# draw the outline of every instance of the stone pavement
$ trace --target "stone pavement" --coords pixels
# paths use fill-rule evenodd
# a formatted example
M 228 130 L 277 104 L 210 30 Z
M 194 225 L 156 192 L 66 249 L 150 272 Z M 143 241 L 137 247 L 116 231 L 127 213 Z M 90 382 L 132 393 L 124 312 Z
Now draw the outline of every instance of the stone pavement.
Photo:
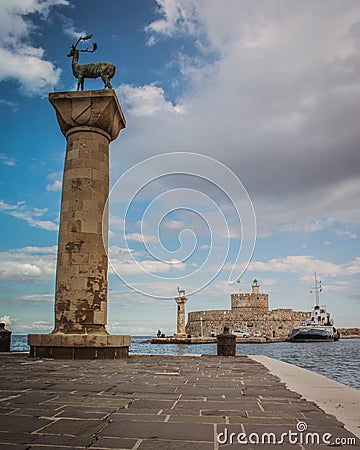
M 230 448 L 259 449 L 269 448 L 300 449 L 325 448 L 329 442 L 336 444 L 335 439 L 342 439 L 342 448 L 360 448 L 350 442 L 356 438 L 333 417 L 324 413 L 313 403 L 307 402 L 289 390 L 261 364 L 245 356 L 232 357 L 200 356 L 134 355 L 125 360 L 50 360 L 30 359 L 23 353 L 2 353 L 0 357 L 2 369 L 0 388 L 0 450 L 100 449 L 167 450 L 214 450 Z M 303 444 L 289 442 L 289 431 L 293 433 L 291 442 L 303 440 Z M 316 432 L 320 437 L 321 446 L 316 444 Z M 285 442 L 274 445 L 272 439 Z M 326 439 L 322 441 L 324 433 L 330 433 Z M 256 444 L 257 437 L 264 444 Z

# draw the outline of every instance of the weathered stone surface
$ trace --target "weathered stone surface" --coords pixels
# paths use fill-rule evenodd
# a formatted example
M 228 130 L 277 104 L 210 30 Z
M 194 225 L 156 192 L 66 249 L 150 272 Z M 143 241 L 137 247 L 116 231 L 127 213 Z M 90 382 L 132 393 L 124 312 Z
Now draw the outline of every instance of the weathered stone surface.
M 85 91 L 87 92 L 57 93 L 50 94 L 49 98 L 56 111 L 60 127 L 67 139 L 67 150 L 65 159 L 61 215 L 60 219 L 59 242 L 55 303 L 56 311 L 56 325 L 55 332 L 67 333 L 106 334 L 105 326 L 107 321 L 107 230 L 102 230 L 103 217 L 107 212 L 105 208 L 109 192 L 109 143 L 117 137 L 121 129 L 125 127 L 125 120 L 116 96 L 113 91 Z M 106 343 L 99 345 L 89 345 L 92 347 L 106 345 Z
M 119 134 L 120 130 L 126 126 L 126 122 L 114 91 L 94 90 L 89 91 L 73 92 L 62 92 L 49 94 L 49 99 L 55 109 L 61 130 L 65 136 L 71 129 L 83 126 L 92 127 L 103 130 L 111 136 L 111 140 L 115 140 Z M 77 148 L 82 148 L 79 144 Z
M 60 418 L 52 423 L 45 427 L 41 430 L 43 434 L 52 434 L 56 435 L 67 434 L 75 436 L 91 436 L 93 435 L 106 425 L 107 422 L 103 420 L 90 419 L 68 418 Z
M 127 449 L 132 450 L 138 442 L 138 439 L 116 438 L 106 437 L 102 437 L 93 442 L 89 448 L 93 450 L 120 449 Z
M 177 304 L 177 333 L 174 334 L 175 337 L 186 337 L 185 324 L 185 304 L 188 299 L 188 298 L 184 296 L 180 296 L 175 298 L 175 300 Z
M 43 336 L 29 335 L 32 356 L 59 358 L 89 359 L 93 358 L 106 359 L 127 357 L 130 338 L 108 340 L 108 333 L 106 329 L 107 317 L 108 286 L 107 277 L 108 264 L 107 251 L 107 224 L 107 212 L 106 204 L 109 193 L 109 143 L 117 137 L 121 129 L 127 125 L 114 91 L 91 91 L 52 93 L 48 97 L 55 110 L 61 130 L 66 137 L 67 141 L 63 180 L 56 278 L 55 307 L 55 328 L 52 334 Z M 73 335 L 81 335 L 77 339 Z
M 0 439 L 0 448 L 43 449 L 77 448 L 106 449 L 188 449 L 239 448 L 240 444 L 214 445 L 215 437 L 226 429 L 231 433 L 275 433 L 279 439 L 282 433 L 296 432 L 297 421 L 305 421 L 311 432 L 331 433 L 333 437 L 355 438 L 338 420 L 319 409 L 315 404 L 299 399 L 299 395 L 290 391 L 261 364 L 243 356 L 230 358 L 219 358 L 215 356 L 135 356 L 119 361 L 63 361 L 29 359 L 24 355 L 12 355 L 1 353 L 0 360 L 2 371 L 0 385 L 2 412 Z M 249 387 L 253 392 L 252 397 L 244 397 L 236 388 L 240 383 L 245 392 Z M 270 448 L 269 445 L 243 445 L 244 448 Z M 283 443 L 280 448 L 298 448 L 299 446 Z M 19 380 L 19 389 L 14 389 L 14 379 Z M 305 450 L 318 447 L 304 445 Z M 357 448 L 356 445 L 342 446 L 346 448 Z M 210 395 L 212 391 L 215 395 L 213 400 Z M 265 389 L 266 400 L 262 397 Z
M 337 328 L 338 331 L 342 339 L 345 338 L 359 338 L 360 336 L 360 328 Z
M 235 356 L 236 354 L 236 336 L 230 333 L 228 328 L 224 328 L 224 332 L 218 335 L 217 338 L 217 355 L 220 356 Z
M 41 346 L 62 347 L 94 347 L 98 348 L 103 347 L 129 347 L 130 343 L 130 336 L 124 335 L 96 335 L 74 334 L 62 334 L 50 334 L 49 335 L 43 334 L 28 334 L 28 341 L 29 345 L 43 347 Z

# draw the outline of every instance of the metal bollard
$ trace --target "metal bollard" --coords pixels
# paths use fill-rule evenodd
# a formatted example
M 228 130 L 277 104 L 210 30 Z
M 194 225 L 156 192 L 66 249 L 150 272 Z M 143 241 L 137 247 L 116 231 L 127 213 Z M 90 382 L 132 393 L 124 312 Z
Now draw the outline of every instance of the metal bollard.
M 0 323 L 0 352 L 10 352 L 11 334 L 13 333 L 10 331 L 5 329 L 5 323 Z
M 229 332 L 229 327 L 224 327 L 224 329 L 223 333 L 217 336 L 217 355 L 220 356 L 236 356 L 236 336 L 230 333 Z

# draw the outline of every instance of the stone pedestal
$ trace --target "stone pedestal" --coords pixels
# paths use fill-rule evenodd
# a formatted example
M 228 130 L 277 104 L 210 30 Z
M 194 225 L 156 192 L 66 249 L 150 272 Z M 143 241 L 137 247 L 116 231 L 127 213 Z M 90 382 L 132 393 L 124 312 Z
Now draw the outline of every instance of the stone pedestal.
M 103 223 L 107 223 L 106 203 L 109 195 L 109 143 L 118 137 L 120 131 L 127 125 L 114 90 L 51 93 L 48 98 L 55 109 L 59 125 L 67 141 L 63 180 L 56 278 L 55 311 L 55 328 L 51 335 L 29 335 L 28 339 L 32 356 L 63 358 L 117 358 L 127 356 L 130 343 L 130 336 L 110 336 L 106 329 L 107 317 L 107 271 L 108 267 L 107 248 L 107 224 L 103 230 Z
M 236 356 L 236 336 L 229 332 L 229 327 L 224 327 L 224 331 L 223 333 L 218 335 L 217 338 L 217 355 L 220 356 Z
M 174 337 L 179 338 L 185 337 L 187 336 L 185 330 L 185 304 L 188 299 L 188 298 L 184 296 L 179 296 L 181 297 L 176 297 L 175 300 L 177 304 L 177 333 L 174 334 Z
M 0 323 L 0 352 L 10 352 L 11 340 L 11 335 L 13 333 L 5 328 L 6 323 Z

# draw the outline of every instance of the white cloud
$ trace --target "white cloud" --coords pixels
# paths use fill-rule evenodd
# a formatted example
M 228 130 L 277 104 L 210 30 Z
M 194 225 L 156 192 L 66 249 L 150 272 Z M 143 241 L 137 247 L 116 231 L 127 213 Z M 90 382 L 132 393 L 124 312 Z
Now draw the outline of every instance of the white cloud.
M 129 248 L 125 248 L 119 247 L 115 245 L 113 245 L 109 247 L 109 252 L 108 252 L 110 257 L 115 257 L 121 255 L 121 256 L 125 255 L 130 256 L 128 255 L 135 252 L 134 250 Z
M 44 49 L 33 47 L 29 41 L 29 37 L 35 26 L 29 17 L 30 14 L 37 13 L 41 18 L 45 19 L 53 6 L 69 6 L 68 0 L 3 0 L 0 9 L 0 60 L 4 62 L 0 67 L 0 81 L 10 79 L 14 79 L 19 82 L 24 92 L 29 95 L 44 93 L 53 88 L 59 79 L 61 71 L 61 68 L 56 68 L 54 64 L 44 58 Z
M 46 190 L 49 191 L 57 191 L 61 190 L 62 186 L 62 172 L 52 172 L 47 175 L 47 178 L 53 182 L 51 183 L 46 185 Z
M 135 233 L 127 233 L 126 235 L 126 239 L 129 241 L 136 241 L 142 243 L 157 242 L 158 240 L 157 236 L 151 235 L 147 235 L 143 233 L 137 233 L 133 232 Z
M 28 301 L 32 303 L 48 303 L 53 304 L 54 302 L 54 294 L 33 294 L 29 295 L 24 295 L 20 297 L 23 300 Z
M 359 236 L 355 233 L 347 230 L 337 230 L 336 233 L 337 236 L 342 237 L 347 237 L 351 239 L 357 239 L 358 237 Z
M 142 252 L 136 251 L 130 248 L 124 248 L 113 245 L 109 247 L 108 257 L 109 255 L 109 275 L 116 275 L 122 280 L 127 280 L 134 275 L 144 275 L 146 272 L 152 274 L 178 273 L 183 272 L 186 268 L 186 264 L 174 258 L 167 261 L 161 261 L 145 257 Z M 143 279 L 139 285 L 142 290 L 146 284 Z M 138 283 L 134 281 L 134 286 L 138 286 Z M 131 278 L 131 282 L 133 285 L 133 279 Z M 163 281 L 166 285 L 166 280 Z
M 75 27 L 73 21 L 69 18 L 63 17 L 63 22 L 64 26 L 63 31 L 66 36 L 73 38 L 77 40 L 80 36 L 84 36 L 88 34 L 86 31 L 82 30 L 83 31 L 78 31 Z
M 109 302 L 113 305 L 125 307 L 127 306 L 129 307 L 135 304 L 160 305 L 164 304 L 164 300 L 153 297 L 146 296 L 134 291 L 128 290 L 124 291 L 114 290 L 109 291 Z
M 3 105 L 10 108 L 15 112 L 18 110 L 19 106 L 20 105 L 16 102 L 9 101 L 4 99 L 0 99 L 0 105 Z
M 155 44 L 159 36 L 172 36 L 175 34 L 197 34 L 200 24 L 196 23 L 195 6 L 194 1 L 182 0 L 156 0 L 158 7 L 158 12 L 163 17 L 149 24 L 145 29 L 149 34 L 150 36 L 147 42 L 150 46 Z
M 115 333 L 123 333 L 127 334 L 144 336 L 155 335 L 156 329 L 154 331 L 154 320 L 151 318 L 147 318 L 145 321 L 138 318 L 135 320 L 126 320 L 122 319 L 121 321 L 109 321 L 107 328 L 110 332 Z M 162 325 L 161 326 L 162 331 L 167 335 L 172 335 L 174 331 L 174 327 L 173 322 L 162 318 L 157 318 Z
M 33 329 L 39 331 L 46 331 L 52 328 L 52 324 L 50 322 L 46 321 L 35 321 L 30 324 L 31 329 Z
M 134 259 L 128 258 L 124 260 L 116 258 L 111 258 L 109 262 L 110 262 L 111 266 L 111 272 L 114 274 L 119 274 L 121 278 L 122 276 L 135 275 L 140 275 L 146 272 L 153 274 L 167 273 L 174 270 L 178 271 L 182 271 L 186 269 L 186 264 L 178 260 L 174 259 L 167 261 L 161 261 L 141 259 L 134 256 Z
M 118 231 L 123 231 L 124 229 L 124 218 L 116 216 L 112 214 L 110 214 L 109 219 L 109 228 Z M 115 233 L 114 233 L 115 235 L 117 234 Z
M 0 318 L 0 323 L 5 323 L 7 325 L 11 325 L 11 324 L 13 320 L 10 316 L 5 314 L 1 317 Z
M 169 220 L 165 222 L 164 227 L 170 230 L 174 230 L 176 231 L 180 230 L 185 229 L 187 225 L 185 222 L 177 220 Z
M 62 186 L 62 182 L 60 180 L 56 180 L 51 184 L 47 184 L 46 186 L 46 190 L 49 191 L 57 191 L 61 190 Z
M 2 153 L 0 153 L 0 163 L 6 166 L 10 166 L 11 167 L 16 166 L 17 162 L 17 160 L 13 158 L 9 158 L 9 157 Z
M 53 88 L 59 80 L 61 69 L 55 67 L 51 62 L 43 60 L 43 51 L 39 52 L 34 52 L 34 48 L 28 47 L 18 48 L 16 53 L 0 47 L 0 59 L 7 62 L 0 66 L 0 80 L 15 79 L 20 82 L 25 92 L 31 95 L 46 91 Z
M 27 246 L 15 251 L 20 251 L 21 253 L 30 254 L 40 254 L 51 255 L 55 255 L 57 251 L 57 247 L 55 246 L 45 247 Z
M 179 105 L 174 105 L 165 99 L 165 93 L 163 88 L 152 85 L 145 85 L 140 87 L 136 87 L 124 84 L 119 86 L 117 89 L 119 95 L 123 98 L 122 102 L 127 109 L 128 113 L 134 116 L 140 117 L 145 116 L 150 116 L 156 113 L 169 113 L 167 112 L 178 113 L 183 112 L 183 108 Z
M 12 325 L 13 333 L 19 334 L 38 333 L 36 332 L 49 333 L 52 331 L 53 327 L 52 323 L 45 320 L 37 320 L 33 321 L 26 319 L 18 317 L 13 319 L 13 323 Z
M 26 222 L 31 226 L 37 228 L 50 231 L 58 231 L 58 225 L 50 220 L 42 220 L 41 217 L 45 215 L 49 211 L 45 208 L 32 208 L 27 206 L 25 201 L 21 201 L 14 205 L 9 204 L 0 199 L 0 211 L 2 211 L 9 215 Z
M 177 61 L 184 80 L 188 81 L 178 101 L 184 114 L 161 114 L 163 110 L 171 112 L 174 105 L 165 100 L 167 94 L 156 89 L 132 88 L 127 95 L 131 113 L 137 115 L 133 130 L 129 128 L 118 145 L 127 145 L 137 151 L 127 157 L 129 164 L 144 157 L 170 151 L 194 151 L 215 157 L 232 169 L 246 186 L 255 207 L 260 237 L 286 231 L 312 233 L 331 227 L 335 223 L 357 226 L 360 222 L 360 206 L 358 201 L 360 189 L 358 139 L 358 127 L 353 118 L 360 115 L 360 104 L 356 101 L 360 88 L 358 73 L 360 69 L 359 47 L 360 41 L 356 26 L 360 13 L 359 1 L 335 2 L 317 2 L 315 6 L 308 1 L 291 4 L 285 0 L 274 2 L 243 2 L 228 0 L 219 6 L 218 0 L 159 1 L 159 19 L 146 28 L 154 41 L 163 37 L 182 38 L 185 29 L 189 38 L 199 45 L 199 33 L 191 28 L 195 23 L 200 25 L 202 35 L 198 53 L 182 53 Z M 111 160 L 116 166 L 117 158 L 115 153 Z
M 248 271 L 259 272 L 267 272 L 290 273 L 298 274 L 302 282 L 313 282 L 313 273 L 320 270 L 323 277 L 332 278 L 343 276 L 348 276 L 360 274 L 360 258 L 340 264 L 333 263 L 328 261 L 321 260 L 309 255 L 298 255 L 294 256 L 288 256 L 281 258 L 275 258 L 265 262 L 259 261 L 251 261 L 248 267 Z
M 27 247 L 5 251 L 0 253 L 1 258 L 0 271 L 0 279 L 5 280 L 9 280 L 27 283 L 32 283 L 47 279 L 53 278 L 55 273 L 56 259 L 56 246 L 50 247 Z

